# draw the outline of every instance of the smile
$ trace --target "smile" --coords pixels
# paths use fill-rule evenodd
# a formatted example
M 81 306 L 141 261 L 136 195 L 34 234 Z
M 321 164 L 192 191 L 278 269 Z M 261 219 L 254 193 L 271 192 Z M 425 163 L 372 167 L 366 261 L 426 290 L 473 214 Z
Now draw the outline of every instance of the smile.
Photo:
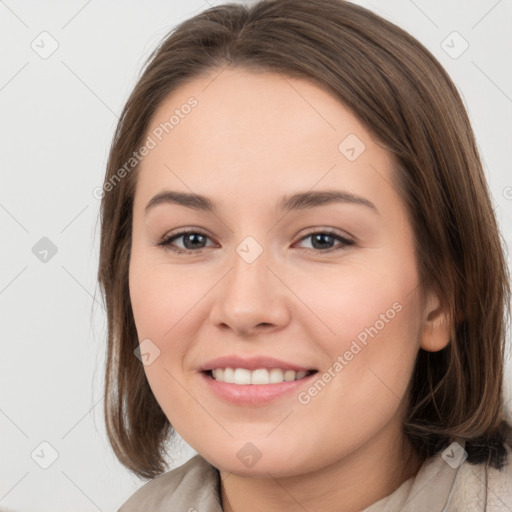
M 295 399 L 296 394 L 310 382 L 318 372 L 317 370 L 285 370 L 278 368 L 266 369 L 262 368 L 251 370 L 244 368 L 233 368 L 229 367 L 203 371 L 199 373 L 207 391 L 223 401 L 238 406 L 263 406 L 280 399 Z
M 244 368 L 231 368 L 217 368 L 209 371 L 210 376 L 215 380 L 221 382 L 239 385 L 258 385 L 275 384 L 300 380 L 311 374 L 316 372 L 316 370 L 306 370 L 298 371 L 275 368 L 269 369 L 263 368 L 252 370 Z

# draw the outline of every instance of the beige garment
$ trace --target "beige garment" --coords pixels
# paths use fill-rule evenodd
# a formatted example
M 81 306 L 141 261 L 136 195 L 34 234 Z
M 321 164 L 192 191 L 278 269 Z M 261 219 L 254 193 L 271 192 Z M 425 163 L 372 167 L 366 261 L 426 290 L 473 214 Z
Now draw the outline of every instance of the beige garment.
M 472 465 L 466 461 L 453 469 L 447 462 L 446 450 L 427 460 L 421 467 L 417 475 L 407 480 L 391 494 L 366 508 L 361 512 L 512 512 L 512 455 L 509 448 L 507 464 L 501 471 L 481 465 Z M 222 512 L 220 496 L 220 478 L 218 470 L 198 454 L 183 465 L 148 482 L 132 495 L 117 512 Z

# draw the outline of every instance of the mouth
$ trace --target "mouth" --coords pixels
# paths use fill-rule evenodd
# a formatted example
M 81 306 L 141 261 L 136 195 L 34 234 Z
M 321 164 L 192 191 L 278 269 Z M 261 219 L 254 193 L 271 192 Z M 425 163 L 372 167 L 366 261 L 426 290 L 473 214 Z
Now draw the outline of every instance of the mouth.
M 240 385 L 238 386 L 251 385 L 259 386 L 260 385 L 279 384 L 283 383 L 303 380 L 317 372 L 317 370 L 303 370 L 297 371 L 289 369 L 273 368 L 262 368 L 251 370 L 244 368 L 235 368 L 228 367 L 224 368 L 216 368 L 202 372 L 211 379 L 222 383 Z
M 306 366 L 288 359 L 280 359 L 269 355 L 259 354 L 227 354 L 207 361 L 198 369 L 204 386 L 205 393 L 212 394 L 223 401 L 239 406 L 262 406 L 278 400 L 293 399 L 294 393 L 297 393 L 315 378 L 314 375 L 318 373 L 318 369 Z
M 314 376 L 319 371 L 315 370 L 294 370 L 278 368 L 258 368 L 251 370 L 244 368 L 216 368 L 204 370 L 200 372 L 206 391 L 211 393 L 222 401 L 240 407 L 261 407 L 279 400 L 294 400 L 297 393 L 315 378 Z

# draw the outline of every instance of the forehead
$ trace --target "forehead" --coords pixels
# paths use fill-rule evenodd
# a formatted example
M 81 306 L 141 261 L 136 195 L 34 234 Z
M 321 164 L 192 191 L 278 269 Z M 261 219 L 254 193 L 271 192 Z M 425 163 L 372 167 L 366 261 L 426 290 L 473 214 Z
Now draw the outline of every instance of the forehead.
M 389 153 L 378 144 L 358 119 L 333 95 L 308 80 L 288 77 L 277 73 L 248 71 L 240 68 L 222 70 L 214 70 L 179 87 L 167 96 L 154 113 L 146 133 L 154 141 L 154 148 L 143 158 L 138 179 L 137 192 L 146 196 L 164 186 L 173 187 L 182 190 L 214 195 L 221 188 L 227 191 L 227 196 L 243 189 L 250 189 L 255 194 L 269 194 L 274 189 L 309 189 L 321 181 L 322 187 L 334 185 L 357 189 L 363 179 L 378 192 L 390 170 L 391 160 Z
M 331 137 L 337 138 L 350 128 L 368 139 L 365 129 L 354 115 L 333 95 L 323 88 L 303 78 L 292 78 L 282 74 L 263 71 L 256 72 L 238 68 L 221 70 L 213 70 L 182 85 L 168 95 L 157 108 L 150 123 L 148 133 L 163 127 L 165 134 L 178 140 L 181 133 L 186 132 L 188 140 L 192 129 L 201 143 L 209 147 L 222 140 L 226 141 L 235 136 L 238 140 L 244 136 L 249 148 L 255 144 L 272 142 L 274 146 L 304 138 Z M 196 105 L 192 108 L 187 107 L 192 98 Z M 280 136 L 277 140 L 273 137 L 279 130 Z

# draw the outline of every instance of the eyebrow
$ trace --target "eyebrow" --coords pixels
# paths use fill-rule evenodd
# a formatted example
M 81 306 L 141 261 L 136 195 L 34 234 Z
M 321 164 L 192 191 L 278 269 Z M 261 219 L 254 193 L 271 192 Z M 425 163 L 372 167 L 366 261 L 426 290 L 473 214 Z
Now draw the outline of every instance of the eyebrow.
M 365 206 L 379 214 L 378 210 L 374 204 L 367 199 L 345 191 L 335 191 L 328 190 L 324 191 L 310 191 L 298 193 L 288 196 L 283 196 L 279 202 L 277 207 L 278 211 L 291 211 L 308 209 L 328 204 L 337 203 L 345 203 Z M 193 193 L 188 193 L 166 190 L 154 196 L 148 203 L 145 208 L 146 215 L 152 209 L 158 205 L 163 204 L 175 204 L 200 211 L 215 213 L 217 209 L 213 201 L 207 197 Z

